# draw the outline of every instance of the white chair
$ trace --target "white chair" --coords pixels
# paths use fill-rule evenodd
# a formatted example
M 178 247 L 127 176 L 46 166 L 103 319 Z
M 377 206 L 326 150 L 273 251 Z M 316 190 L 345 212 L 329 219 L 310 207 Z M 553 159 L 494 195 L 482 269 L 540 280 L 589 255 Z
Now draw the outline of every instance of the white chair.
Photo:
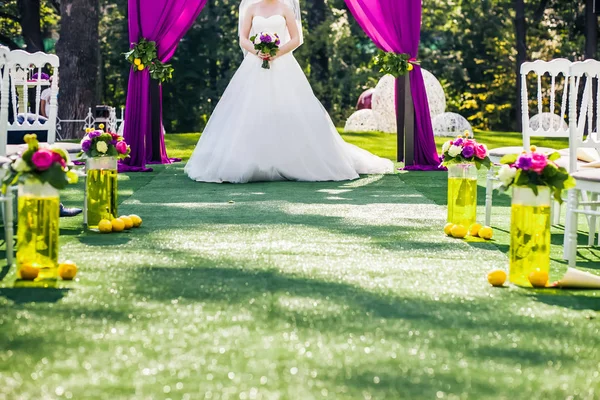
M 567 218 L 564 237 L 564 257 L 568 262 L 570 267 L 574 267 L 576 263 L 578 222 L 578 214 L 588 215 L 590 230 L 588 244 L 593 245 L 595 236 L 596 218 L 600 213 L 597 209 L 600 190 L 600 168 L 588 168 L 577 164 L 577 152 L 583 148 L 590 148 L 600 150 L 600 117 L 598 105 L 600 101 L 600 91 L 597 86 L 599 82 L 600 72 L 600 62 L 595 60 L 587 60 L 583 62 L 575 62 L 570 69 L 570 97 L 569 114 L 570 136 L 569 156 L 572 175 L 576 181 L 576 188 L 568 190 L 567 211 Z M 583 92 L 579 97 L 580 86 L 584 83 Z M 581 104 L 578 116 L 577 105 L 580 99 Z M 596 85 L 596 91 L 594 94 L 594 85 Z
M 523 151 L 529 151 L 531 144 L 531 137 L 547 137 L 552 138 L 569 137 L 568 127 L 563 124 L 556 124 L 552 116 L 558 112 L 561 117 L 565 115 L 568 101 L 569 69 L 572 63 L 566 59 L 555 59 L 549 62 L 540 60 L 522 63 L 520 71 L 521 81 L 522 127 L 523 147 L 503 147 L 490 150 L 489 155 L 493 165 L 488 171 L 486 187 L 485 216 L 485 225 L 491 225 L 492 198 L 495 178 L 495 169 L 499 164 L 500 159 L 507 154 L 517 154 Z M 534 73 L 537 77 L 537 95 L 536 99 L 537 107 L 538 122 L 532 129 L 529 110 L 529 99 L 527 87 L 529 73 Z M 544 87 L 542 79 L 543 75 L 550 75 L 550 87 Z M 557 97 L 557 92 L 562 92 L 559 111 L 556 109 Z M 558 223 L 559 213 L 559 207 L 555 207 L 554 222 Z M 544 152 L 557 151 L 551 148 L 541 148 L 537 150 Z M 544 104 L 549 104 L 549 113 L 544 112 Z M 545 123 L 544 118 L 550 118 L 549 123 Z
M 14 196 L 11 190 L 5 195 L 0 192 L 0 201 L 5 234 L 6 259 L 9 266 L 13 264 L 13 253 L 14 249 L 13 242 L 14 232 L 13 221 L 14 217 L 13 210 L 13 206 Z M 8 102 L 8 94 L 7 85 L 4 84 L 4 75 L 8 73 L 8 56 L 10 51 L 7 47 L 0 46 L 0 103 Z M 10 162 L 10 160 L 4 156 L 0 156 L 0 166 Z M 3 167 L 0 171 L 0 181 L 3 179 L 6 171 Z M 0 140 L 0 146 L 2 142 L 6 145 L 6 140 Z

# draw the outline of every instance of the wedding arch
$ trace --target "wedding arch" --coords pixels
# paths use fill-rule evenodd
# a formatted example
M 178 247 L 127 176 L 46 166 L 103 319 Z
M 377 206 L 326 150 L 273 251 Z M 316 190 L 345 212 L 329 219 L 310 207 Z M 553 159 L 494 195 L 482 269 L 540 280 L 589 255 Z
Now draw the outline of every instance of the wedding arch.
M 124 138 L 131 146 L 131 157 L 123 162 L 119 167 L 121 171 L 150 171 L 146 164 L 167 164 L 175 161 L 167 156 L 162 125 L 162 89 L 157 80 L 151 78 L 148 69 L 136 71 L 132 67 L 129 77 L 125 115 Z M 419 66 L 414 64 L 414 69 L 405 77 L 398 78 L 396 85 L 396 102 L 398 126 L 398 161 L 405 161 L 405 170 L 437 170 L 440 163 L 436 149 L 423 77 Z M 345 0 L 349 9 L 365 33 L 381 50 L 398 54 L 405 53 L 416 59 L 420 38 L 422 5 L 421 0 Z M 190 28 L 206 4 L 208 0 L 128 0 L 128 13 L 129 39 L 132 46 L 142 39 L 156 42 L 158 60 L 164 63 L 172 58 L 179 42 Z

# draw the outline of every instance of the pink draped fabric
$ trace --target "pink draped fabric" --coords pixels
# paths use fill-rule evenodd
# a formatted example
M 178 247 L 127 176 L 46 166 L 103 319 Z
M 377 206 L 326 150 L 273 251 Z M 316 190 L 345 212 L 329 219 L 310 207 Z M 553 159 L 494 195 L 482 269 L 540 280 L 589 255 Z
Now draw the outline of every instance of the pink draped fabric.
M 158 58 L 163 62 L 169 61 L 173 55 L 179 42 L 190 28 L 205 5 L 207 0 L 129 0 L 128 9 L 129 39 L 133 46 L 141 38 L 157 42 Z M 131 147 L 131 157 L 123 161 L 119 166 L 119 171 L 152 171 L 146 167 L 146 163 L 172 163 L 167 155 L 162 131 L 157 135 L 159 139 L 153 141 L 152 122 L 152 104 L 150 92 L 151 79 L 148 70 L 136 71 L 132 68 L 130 72 L 127 95 L 125 115 L 124 138 Z M 160 127 L 162 127 L 162 88 L 159 88 L 160 93 L 158 105 L 154 110 L 160 113 Z M 153 154 L 159 154 L 159 159 L 153 158 Z
M 379 48 L 387 52 L 402 53 L 408 53 L 412 57 L 417 58 L 420 36 L 422 4 L 421 0 L 344 0 L 361 27 Z M 409 170 L 437 170 L 440 163 L 434 139 L 427 97 L 421 69 L 417 65 L 410 73 L 411 91 L 414 103 L 415 115 L 415 143 L 414 164 L 404 166 Z

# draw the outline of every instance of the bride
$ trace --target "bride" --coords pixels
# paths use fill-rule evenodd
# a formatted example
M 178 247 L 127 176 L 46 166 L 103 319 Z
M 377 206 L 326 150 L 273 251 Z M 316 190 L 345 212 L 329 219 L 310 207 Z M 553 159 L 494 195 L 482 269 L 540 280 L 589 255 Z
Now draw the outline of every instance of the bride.
M 361 174 L 379 174 L 393 172 L 394 166 L 390 160 L 380 158 L 343 140 L 337 131 L 328 114 L 313 93 L 308 81 L 292 53 L 302 42 L 302 30 L 298 0 L 243 0 L 240 9 L 240 44 L 246 55 L 215 109 L 185 169 L 186 174 L 193 180 L 205 182 L 221 182 L 242 183 L 256 181 L 294 180 L 301 181 L 338 181 L 356 179 Z M 282 41 L 276 56 L 272 57 L 255 51 L 254 45 L 248 38 L 259 32 L 278 34 Z M 270 62 L 270 69 L 261 68 L 264 58 Z

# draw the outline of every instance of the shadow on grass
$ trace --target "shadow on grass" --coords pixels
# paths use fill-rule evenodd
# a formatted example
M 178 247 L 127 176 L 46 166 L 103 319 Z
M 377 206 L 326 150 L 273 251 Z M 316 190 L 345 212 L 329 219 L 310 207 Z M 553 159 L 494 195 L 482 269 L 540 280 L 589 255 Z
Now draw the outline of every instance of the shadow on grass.
M 59 301 L 71 290 L 67 288 L 54 288 L 50 287 L 46 288 L 42 287 L 25 287 L 0 288 L 0 296 L 5 297 L 13 301 L 17 304 L 34 303 L 54 303 Z M 35 286 L 36 283 L 30 284 Z

